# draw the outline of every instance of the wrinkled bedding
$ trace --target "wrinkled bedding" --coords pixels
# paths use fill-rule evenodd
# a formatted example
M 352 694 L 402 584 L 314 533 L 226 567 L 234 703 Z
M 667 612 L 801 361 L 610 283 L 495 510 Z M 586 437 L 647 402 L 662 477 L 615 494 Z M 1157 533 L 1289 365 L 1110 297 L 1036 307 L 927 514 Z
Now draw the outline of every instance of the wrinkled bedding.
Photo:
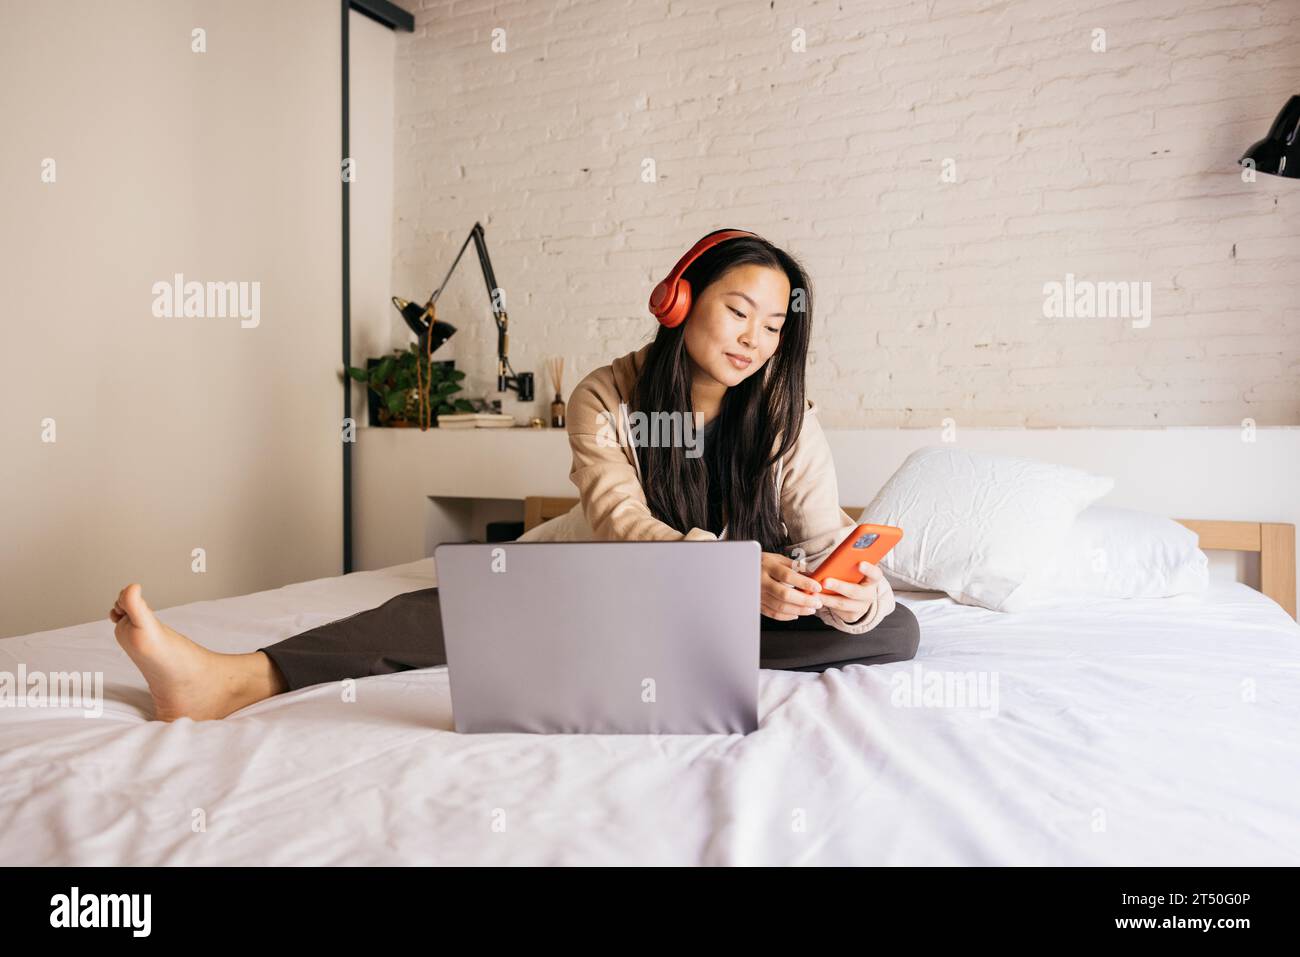
M 218 722 L 153 722 L 145 682 L 115 643 L 108 620 L 0 641 L 0 670 L 102 670 L 106 701 L 98 718 L 70 708 L 0 708 L 0 864 L 496 864 L 1041 864 L 1124 865 L 1295 864 L 1300 853 L 1300 629 L 1276 604 L 1241 583 L 1218 583 L 1198 597 L 1096 602 L 1011 615 L 963 605 L 930 593 L 898 592 L 922 623 L 922 644 L 915 661 L 814 673 L 760 672 L 760 730 L 747 736 L 599 736 L 459 735 L 453 732 L 445 667 L 361 679 L 353 702 L 330 683 L 265 700 Z M 219 652 L 247 651 L 435 582 L 432 558 L 420 562 L 161 611 L 165 622 Z

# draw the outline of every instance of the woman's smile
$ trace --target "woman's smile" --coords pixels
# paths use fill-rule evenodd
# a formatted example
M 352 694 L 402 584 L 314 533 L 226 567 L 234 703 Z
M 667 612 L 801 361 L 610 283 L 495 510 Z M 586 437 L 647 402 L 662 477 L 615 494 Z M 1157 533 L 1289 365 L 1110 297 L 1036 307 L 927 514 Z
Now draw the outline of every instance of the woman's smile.
M 734 366 L 738 369 L 743 370 L 749 367 L 753 360 L 749 357 L 729 352 L 725 354 Z

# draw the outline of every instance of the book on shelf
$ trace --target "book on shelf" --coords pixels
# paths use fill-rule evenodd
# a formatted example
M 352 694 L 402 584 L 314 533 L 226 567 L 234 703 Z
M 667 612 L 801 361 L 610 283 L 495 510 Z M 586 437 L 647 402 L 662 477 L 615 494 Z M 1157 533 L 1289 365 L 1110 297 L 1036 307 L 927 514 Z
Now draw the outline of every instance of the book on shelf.
M 508 428 L 513 427 L 515 423 L 512 415 L 505 413 L 455 413 L 437 415 L 438 428 L 464 429 L 481 428 Z

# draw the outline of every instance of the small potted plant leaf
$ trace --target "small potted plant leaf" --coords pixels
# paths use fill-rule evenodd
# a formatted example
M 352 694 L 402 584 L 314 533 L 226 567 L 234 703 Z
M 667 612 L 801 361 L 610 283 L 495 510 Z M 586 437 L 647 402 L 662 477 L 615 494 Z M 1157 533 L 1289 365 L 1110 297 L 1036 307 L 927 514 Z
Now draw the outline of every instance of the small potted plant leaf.
M 391 355 L 369 360 L 367 369 L 348 366 L 347 373 L 353 380 L 367 384 L 370 400 L 371 424 L 392 427 L 407 427 L 418 425 L 423 429 L 436 425 L 436 415 L 456 412 L 473 412 L 475 407 L 469 400 L 456 397 L 466 373 L 455 369 L 453 360 L 433 361 L 421 355 L 417 343 L 411 343 L 406 350 L 394 349 Z

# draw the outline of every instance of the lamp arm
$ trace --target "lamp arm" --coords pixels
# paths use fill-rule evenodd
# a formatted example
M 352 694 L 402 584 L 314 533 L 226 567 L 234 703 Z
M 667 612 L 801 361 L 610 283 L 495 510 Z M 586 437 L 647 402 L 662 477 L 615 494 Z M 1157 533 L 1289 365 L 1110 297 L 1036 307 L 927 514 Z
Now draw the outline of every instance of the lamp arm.
M 425 305 L 426 314 L 437 301 L 461 259 L 470 241 L 474 241 L 498 334 L 498 391 L 506 391 L 512 387 L 518 392 L 521 401 L 533 401 L 533 373 L 515 374 L 508 357 L 508 315 L 497 294 L 499 289 L 486 244 L 484 230 L 480 222 L 475 222 L 442 281 Z M 395 297 L 394 303 L 402 310 Z
M 494 316 L 498 316 L 498 322 L 504 315 L 504 310 L 498 305 L 496 295 L 498 287 L 486 244 L 483 228 L 477 221 L 471 229 L 470 237 L 474 240 L 490 301 L 493 308 Z
M 473 229 L 466 238 L 452 263 L 444 277 L 443 281 L 434 291 L 425 305 L 427 306 L 435 304 L 445 287 L 463 255 L 471 239 L 474 235 Z M 474 229 L 482 230 L 477 222 Z
M 483 227 L 477 221 L 472 228 L 468 239 L 474 240 L 498 334 L 498 391 L 506 391 L 511 388 L 519 391 L 521 399 L 532 401 L 531 372 L 528 376 L 529 381 L 525 387 L 510 364 L 508 353 L 508 315 L 498 296 L 499 289 L 487 247 Z

